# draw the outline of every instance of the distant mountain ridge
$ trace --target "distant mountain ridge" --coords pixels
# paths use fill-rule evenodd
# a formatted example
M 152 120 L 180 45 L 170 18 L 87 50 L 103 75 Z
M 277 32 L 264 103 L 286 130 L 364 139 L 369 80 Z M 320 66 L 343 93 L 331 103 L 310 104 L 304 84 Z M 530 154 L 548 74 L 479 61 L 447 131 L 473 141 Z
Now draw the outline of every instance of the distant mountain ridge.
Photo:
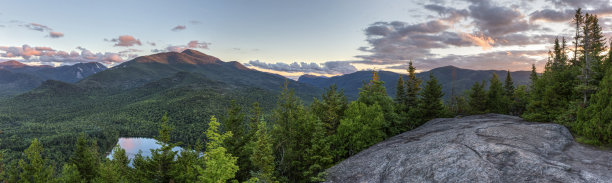
M 432 73 L 438 80 L 442 87 L 442 89 L 445 94 L 444 98 L 450 97 L 454 90 L 455 95 L 461 95 L 475 83 L 473 82 L 480 82 L 484 80 L 488 83 L 493 73 L 497 74 L 502 82 L 505 80 L 507 71 L 499 70 L 476 70 L 464 69 L 453 66 L 446 66 L 415 74 L 424 82 L 429 79 L 429 73 Z M 359 90 L 362 86 L 364 82 L 367 82 L 371 79 L 372 71 L 359 71 L 354 73 L 331 77 L 321 77 L 310 75 L 304 75 L 299 78 L 298 81 L 322 88 L 325 88 L 333 84 L 337 85 L 339 89 L 343 89 L 348 97 L 354 99 L 358 97 Z M 378 71 L 379 79 L 384 82 L 389 96 L 395 97 L 397 81 L 401 75 L 406 77 L 406 75 L 388 71 Z M 515 85 L 527 85 L 530 81 L 529 79 L 530 71 L 516 71 L 511 73 Z
M 46 80 L 55 80 L 70 83 L 74 83 L 84 78 L 107 69 L 107 67 L 97 62 L 83 63 L 78 63 L 73 65 L 69 65 L 57 67 L 47 66 L 49 65 L 32 66 L 16 61 L 12 60 L 10 61 L 0 62 L 0 70 L 2 70 L 0 82 L 0 98 L 14 95 L 28 91 L 37 87 Z

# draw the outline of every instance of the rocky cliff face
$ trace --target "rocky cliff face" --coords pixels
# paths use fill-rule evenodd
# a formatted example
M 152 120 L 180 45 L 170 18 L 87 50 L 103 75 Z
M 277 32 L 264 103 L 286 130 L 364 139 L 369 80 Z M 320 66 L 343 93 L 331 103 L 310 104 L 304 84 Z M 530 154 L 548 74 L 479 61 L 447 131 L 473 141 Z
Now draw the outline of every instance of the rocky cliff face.
M 612 152 L 608 150 L 600 150 L 576 143 L 567 129 L 560 125 L 555 124 L 526 122 L 517 117 L 502 115 L 489 114 L 470 116 L 461 118 L 435 119 L 414 130 L 399 135 L 377 144 L 349 158 L 327 170 L 328 175 L 327 182 L 612 182 Z

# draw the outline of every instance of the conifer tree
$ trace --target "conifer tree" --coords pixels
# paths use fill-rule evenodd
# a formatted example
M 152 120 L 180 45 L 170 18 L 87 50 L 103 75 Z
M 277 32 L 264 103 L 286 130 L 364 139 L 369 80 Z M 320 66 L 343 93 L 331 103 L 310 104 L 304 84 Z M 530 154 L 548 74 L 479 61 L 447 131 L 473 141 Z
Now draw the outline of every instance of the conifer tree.
M 578 57 L 580 51 L 578 49 L 582 37 L 581 32 L 581 28 L 583 24 L 584 20 L 584 18 L 582 14 L 581 8 L 578 8 L 575 13 L 575 15 L 573 19 L 573 23 L 575 24 L 575 28 L 574 47 L 574 57 L 572 61 L 571 60 L 572 66 L 579 66 L 580 64 Z
M 82 180 L 86 182 L 92 182 L 94 178 L 96 178 L 99 174 L 100 160 L 99 155 L 97 149 L 97 145 L 95 141 L 91 142 L 87 140 L 85 134 L 81 133 L 77 140 L 76 146 L 74 154 L 70 160 L 70 163 L 74 164 L 76 167 Z
M 412 61 L 409 62 L 409 66 L 408 73 L 409 73 L 408 78 L 405 82 L 406 84 L 406 90 L 407 98 L 406 96 L 407 105 L 409 109 L 416 109 L 418 106 L 418 95 L 420 90 L 420 86 L 422 82 L 419 78 L 416 77 L 416 69 L 417 68 L 413 67 Z
M 19 176 L 20 182 L 41 183 L 53 182 L 53 175 L 54 169 L 49 164 L 47 159 L 43 159 L 42 155 L 43 149 L 43 145 L 37 140 L 39 139 L 34 139 L 31 145 L 24 151 L 26 158 L 19 161 L 19 165 L 21 172 Z
M 60 177 L 58 178 L 58 182 L 69 183 L 67 182 L 72 182 L 76 183 L 79 182 L 83 182 L 80 180 L 82 180 L 76 165 L 69 163 L 67 163 L 63 165 L 62 171 Z
M 407 95 L 405 87 L 405 83 L 403 77 L 403 76 L 400 75 L 397 82 L 396 87 L 396 94 L 395 101 L 397 108 L 398 111 L 405 112 L 405 111 L 407 107 Z
M 504 90 L 503 91 L 502 85 L 496 73 L 493 73 L 493 76 L 490 81 L 489 89 L 487 93 L 487 108 L 490 112 L 503 114 L 506 113 L 504 107 L 505 109 L 506 105 L 504 102 L 503 98 Z
M 580 111 L 578 115 L 578 123 L 574 125 L 577 132 L 583 137 L 587 138 L 586 142 L 594 144 L 608 144 L 612 143 L 612 114 L 612 98 L 609 96 L 612 96 L 612 72 L 610 69 L 601 82 L 600 88 L 597 93 L 592 96 L 590 100 L 590 104 L 587 108 Z
M 405 124 L 406 121 L 399 120 L 395 110 L 393 100 L 387 95 L 386 90 L 384 86 L 384 82 L 379 80 L 378 72 L 372 71 L 372 78 L 369 83 L 365 83 L 360 90 L 359 95 L 358 101 L 363 103 L 369 106 L 372 105 L 377 104 L 381 107 L 383 111 L 386 124 L 385 125 L 385 134 L 388 136 L 392 136 L 404 131 L 407 130 L 409 125 Z
M 343 90 L 338 91 L 337 86 L 334 84 L 329 87 L 321 97 L 321 100 L 315 99 L 311 107 L 313 112 L 323 123 L 327 131 L 326 135 L 329 136 L 335 134 L 340 121 L 344 116 L 344 112 L 348 106 L 348 101 L 345 95 Z
M 204 162 L 204 166 L 199 166 L 198 169 L 200 175 L 198 178 L 198 182 L 207 183 L 223 183 L 235 177 L 235 173 L 237 172 L 239 168 L 236 164 L 238 159 L 227 152 L 226 148 L 224 148 L 224 141 L 232 136 L 232 132 L 227 132 L 223 134 L 220 134 L 219 129 L 220 124 L 214 116 L 212 116 L 208 125 L 209 127 L 205 133 L 208 141 L 206 144 L 206 150 L 203 158 Z
M 441 117 L 445 114 L 444 107 L 442 102 L 442 98 L 444 94 L 441 90 L 443 89 L 431 72 L 429 78 L 429 79 L 426 83 L 425 87 L 421 93 L 422 98 L 419 107 L 419 113 L 421 113 L 423 122 L 425 122 L 434 118 Z
M 275 181 L 275 179 L 273 175 L 274 171 L 274 159 L 272 145 L 272 140 L 268 132 L 266 122 L 261 118 L 257 125 L 256 133 L 254 139 L 253 144 L 253 148 L 252 153 L 250 158 L 249 158 L 252 163 L 253 167 L 253 174 L 252 176 L 258 179 L 258 181 L 266 183 L 271 183 Z
M 476 81 L 470 90 L 469 97 L 469 105 L 471 109 L 471 113 L 474 114 L 481 114 L 485 113 L 487 108 L 486 104 L 487 98 L 486 92 L 484 89 L 484 84 L 485 86 L 484 80 L 482 84 Z
M 224 117 L 223 122 L 223 126 L 226 132 L 231 130 L 233 136 L 227 139 L 225 143 L 227 148 L 228 152 L 238 158 L 238 166 L 242 168 L 237 172 L 236 177 L 237 181 L 244 181 L 250 177 L 249 169 L 251 168 L 249 157 L 249 152 L 245 149 L 249 139 L 246 135 L 244 122 L 245 120 L 245 115 L 242 111 L 242 107 L 236 104 L 235 100 L 232 100 L 226 116 Z

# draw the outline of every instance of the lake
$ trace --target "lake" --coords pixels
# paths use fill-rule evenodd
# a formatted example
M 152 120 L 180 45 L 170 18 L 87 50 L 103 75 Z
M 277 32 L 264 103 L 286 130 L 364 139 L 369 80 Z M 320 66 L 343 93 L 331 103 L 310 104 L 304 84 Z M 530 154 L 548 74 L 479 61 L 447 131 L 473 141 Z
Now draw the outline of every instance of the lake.
M 118 139 L 117 145 L 126 151 L 126 155 L 132 161 L 136 154 L 141 153 L 145 157 L 151 157 L 151 149 L 157 149 L 161 148 L 161 145 L 157 144 L 157 140 L 151 138 L 129 137 L 122 137 Z M 182 147 L 175 147 L 171 150 L 179 152 L 182 151 Z M 112 159 L 113 152 L 110 152 L 107 158 Z M 130 166 L 132 162 L 130 161 Z

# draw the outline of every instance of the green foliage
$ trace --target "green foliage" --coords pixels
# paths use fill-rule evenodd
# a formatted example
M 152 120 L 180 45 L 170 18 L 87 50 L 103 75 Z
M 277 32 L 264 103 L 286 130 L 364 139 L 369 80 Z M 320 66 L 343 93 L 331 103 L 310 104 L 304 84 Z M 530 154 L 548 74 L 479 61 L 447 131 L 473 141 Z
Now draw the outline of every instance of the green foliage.
M 39 140 L 34 138 L 30 147 L 25 150 L 26 159 L 21 159 L 19 162 L 19 167 L 21 170 L 19 177 L 20 182 L 41 183 L 45 183 L 53 181 L 54 168 L 50 165 L 48 159 L 43 159 L 42 155 L 43 151 L 43 147 Z
M 74 154 L 70 161 L 70 163 L 74 164 L 79 172 L 79 174 L 84 182 L 92 182 L 94 178 L 98 176 L 100 164 L 100 160 L 99 155 L 97 149 L 97 144 L 94 142 L 90 142 L 86 139 L 85 134 L 81 134 L 78 138 Z
M 336 85 L 331 85 L 325 92 L 321 97 L 321 100 L 315 99 L 311 105 L 311 109 L 316 116 L 321 120 L 327 131 L 326 135 L 330 136 L 331 135 L 335 134 L 341 119 L 344 117 L 344 112 L 348 106 L 348 101 L 342 90 L 338 91 Z
M 488 111 L 494 113 L 496 113 L 505 114 L 507 105 L 504 100 L 503 95 L 504 97 L 504 90 L 501 83 L 498 78 L 497 74 L 493 73 L 493 76 L 490 81 L 489 89 L 487 93 L 487 98 L 486 102 Z
M 335 139 L 340 142 L 336 146 L 338 149 L 336 154 L 343 159 L 355 154 L 372 145 L 385 139 L 386 134 L 384 133 L 385 121 L 382 109 L 378 104 L 368 105 L 358 101 L 356 101 L 351 103 L 345 113 L 346 115 L 344 119 L 342 119 Z
M 581 136 L 593 142 L 605 144 L 612 144 L 612 116 L 609 114 L 612 114 L 612 93 L 612 70 L 609 70 L 608 72 L 601 82 L 600 88 L 596 94 L 590 99 L 590 105 L 584 109 L 579 111 L 578 116 L 578 123 L 575 124 L 573 129 Z
M 83 182 L 80 174 L 79 173 L 78 169 L 75 164 L 66 163 L 68 164 L 64 164 L 60 177 L 58 178 L 58 182 L 69 183 L 76 183 Z
M 430 74 L 430 79 L 426 83 L 425 87 L 421 93 L 421 101 L 419 107 L 419 111 L 422 121 L 425 122 L 438 117 L 443 117 L 445 113 L 445 108 L 442 102 L 442 98 L 444 94 L 441 90 L 441 85 L 437 83 L 437 79 L 432 75 L 434 74 Z
M 407 130 L 408 125 L 399 119 L 394 108 L 394 104 L 392 99 L 387 95 L 386 90 L 384 86 L 384 82 L 380 81 L 377 72 L 373 70 L 372 74 L 372 78 L 368 84 L 364 83 L 363 87 L 360 90 L 358 101 L 365 104 L 369 106 L 377 104 L 382 108 L 384 116 L 384 120 L 386 123 L 384 126 L 384 130 L 386 137 L 395 135 Z
M 224 145 L 224 141 L 232 136 L 232 132 L 227 132 L 223 134 L 220 134 L 219 129 L 220 124 L 214 116 L 212 116 L 208 125 L 209 126 L 205 134 L 208 140 L 206 144 L 206 150 L 204 154 L 204 167 L 199 166 L 198 170 L 200 174 L 198 177 L 198 182 L 211 183 L 223 183 L 235 177 L 235 173 L 237 172 L 239 168 L 236 164 L 237 162 L 237 158 L 228 153 Z
M 240 168 L 236 175 L 236 179 L 239 181 L 243 181 L 247 180 L 250 176 L 251 162 L 250 164 L 249 155 L 250 153 L 247 148 L 247 144 L 250 139 L 247 135 L 245 123 L 245 115 L 242 111 L 242 107 L 238 105 L 235 101 L 231 101 L 230 107 L 227 111 L 227 115 L 222 119 L 224 130 L 227 132 L 232 132 L 233 136 L 229 138 L 225 141 L 225 146 L 228 152 L 238 158 L 238 164 L 237 164 Z
M 253 143 L 253 148 L 252 153 L 250 157 L 253 167 L 253 177 L 257 178 L 258 181 L 268 183 L 272 183 L 275 179 L 273 175 L 274 171 L 274 159 L 272 145 L 272 140 L 267 129 L 267 125 L 265 121 L 261 118 L 257 125 L 254 141 L 250 142 Z
M 482 114 L 486 112 L 487 108 L 487 97 L 486 92 L 484 88 L 485 84 L 485 80 L 481 84 L 477 82 L 476 81 L 470 90 L 469 95 L 469 102 L 470 110 L 472 114 Z

